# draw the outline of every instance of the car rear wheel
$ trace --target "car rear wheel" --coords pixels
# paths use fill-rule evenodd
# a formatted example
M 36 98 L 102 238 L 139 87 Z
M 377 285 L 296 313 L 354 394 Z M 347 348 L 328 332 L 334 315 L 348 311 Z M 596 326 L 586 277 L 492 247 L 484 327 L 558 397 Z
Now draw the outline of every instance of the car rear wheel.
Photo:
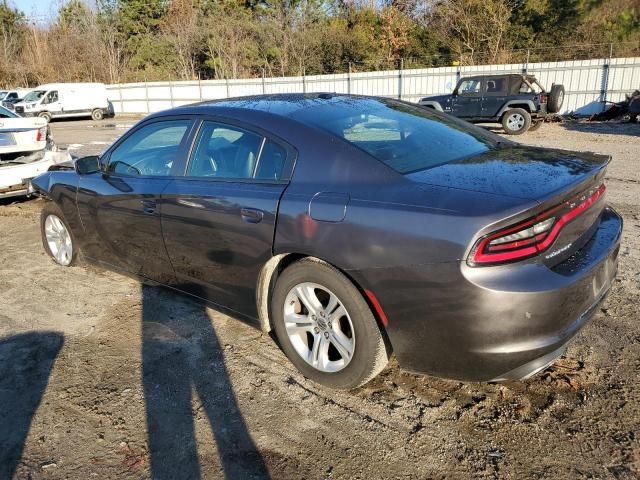
M 274 289 L 271 304 L 271 312 L 274 328 L 282 350 L 303 375 L 320 384 L 337 389 L 352 389 L 362 385 L 376 376 L 389 361 L 383 337 L 375 318 L 366 301 L 350 280 L 339 271 L 326 263 L 311 259 L 303 259 L 286 268 L 279 277 Z
M 98 121 L 103 119 L 104 117 L 104 113 L 102 109 L 94 109 L 92 112 L 91 116 L 93 120 Z
M 502 119 L 502 124 L 506 133 L 512 135 L 519 135 L 525 133 L 531 127 L 531 116 L 526 110 L 519 108 L 514 108 L 506 111 Z
M 50 202 L 43 207 L 41 215 L 41 228 L 43 245 L 46 252 L 55 262 L 62 266 L 69 266 L 75 263 L 76 259 L 76 254 L 75 243 L 69 228 L 60 209 L 54 204 Z

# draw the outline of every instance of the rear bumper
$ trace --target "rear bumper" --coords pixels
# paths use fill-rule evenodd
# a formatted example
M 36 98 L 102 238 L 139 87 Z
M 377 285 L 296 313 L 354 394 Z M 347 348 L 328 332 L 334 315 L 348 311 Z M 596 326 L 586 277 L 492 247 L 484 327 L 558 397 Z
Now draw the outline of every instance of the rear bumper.
M 616 212 L 608 208 L 603 211 L 598 228 L 587 244 L 571 258 L 552 268 L 538 263 L 472 268 L 463 263 L 452 263 L 359 272 L 365 285 L 376 294 L 389 320 L 387 331 L 392 346 L 401 366 L 409 370 L 462 380 L 477 381 L 493 381 L 527 377 L 545 366 L 562 353 L 573 336 L 583 327 L 605 297 L 616 275 L 622 220 Z
M 22 183 L 6 187 L 0 187 L 0 199 L 5 198 L 15 197 L 22 196 L 27 196 L 33 194 L 35 190 L 34 189 L 31 183 L 31 179 L 25 179 Z

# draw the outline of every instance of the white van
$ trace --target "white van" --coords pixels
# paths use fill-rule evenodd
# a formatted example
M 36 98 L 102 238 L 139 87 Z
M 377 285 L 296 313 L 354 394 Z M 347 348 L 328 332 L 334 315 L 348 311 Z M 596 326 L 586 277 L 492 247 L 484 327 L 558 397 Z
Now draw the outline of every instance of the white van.
M 53 118 L 61 118 L 89 116 L 94 120 L 100 120 L 107 116 L 113 116 L 113 108 L 108 99 L 105 85 L 101 83 L 57 83 L 41 85 L 30 92 L 20 102 L 15 105 L 15 111 L 19 114 L 25 116 L 38 116 L 49 121 Z

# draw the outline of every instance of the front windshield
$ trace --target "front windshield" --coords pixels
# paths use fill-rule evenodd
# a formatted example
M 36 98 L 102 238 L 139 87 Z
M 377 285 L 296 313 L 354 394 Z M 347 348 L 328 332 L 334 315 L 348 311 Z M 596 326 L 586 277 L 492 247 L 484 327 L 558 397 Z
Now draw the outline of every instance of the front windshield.
M 36 102 L 40 100 L 46 92 L 45 90 L 34 90 L 29 93 L 24 97 L 23 102 Z

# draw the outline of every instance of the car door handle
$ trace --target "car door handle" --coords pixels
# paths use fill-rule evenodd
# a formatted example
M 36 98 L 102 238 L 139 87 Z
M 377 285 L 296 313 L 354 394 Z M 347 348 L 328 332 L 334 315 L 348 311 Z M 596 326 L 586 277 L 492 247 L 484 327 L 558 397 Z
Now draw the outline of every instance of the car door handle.
M 153 200 L 142 200 L 141 203 L 143 207 L 143 212 L 146 214 L 154 214 L 156 210 L 157 205 L 155 201 Z
M 264 214 L 262 210 L 251 208 L 241 208 L 241 216 L 244 221 L 250 223 L 259 223 L 263 218 Z

